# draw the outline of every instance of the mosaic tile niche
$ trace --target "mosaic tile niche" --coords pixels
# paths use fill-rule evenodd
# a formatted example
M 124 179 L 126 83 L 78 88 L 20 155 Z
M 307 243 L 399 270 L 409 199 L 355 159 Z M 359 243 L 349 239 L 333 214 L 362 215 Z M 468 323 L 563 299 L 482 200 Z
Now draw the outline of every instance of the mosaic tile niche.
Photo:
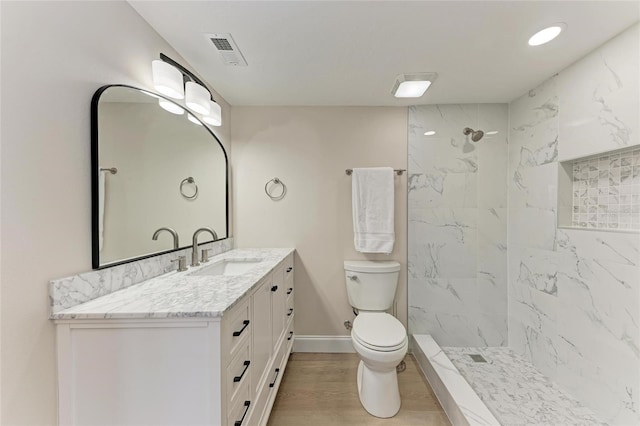
M 576 228 L 590 228 L 632 231 L 640 231 L 640 146 L 634 148 L 566 162 L 562 164 L 566 174 L 570 175 L 572 200 L 570 215 L 570 222 L 568 213 L 563 217 L 561 212 L 560 225 L 569 226 Z M 560 181 L 560 193 L 567 193 L 562 191 L 563 185 Z M 570 186 L 565 184 L 565 192 Z

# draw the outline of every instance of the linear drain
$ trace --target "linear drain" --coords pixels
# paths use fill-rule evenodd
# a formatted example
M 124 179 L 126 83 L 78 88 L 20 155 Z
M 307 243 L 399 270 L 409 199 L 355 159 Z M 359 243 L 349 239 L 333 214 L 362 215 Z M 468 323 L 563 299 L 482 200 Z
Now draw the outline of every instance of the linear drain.
M 482 355 L 478 354 L 468 354 L 468 355 L 474 362 L 479 363 L 485 363 L 487 362 L 485 358 Z

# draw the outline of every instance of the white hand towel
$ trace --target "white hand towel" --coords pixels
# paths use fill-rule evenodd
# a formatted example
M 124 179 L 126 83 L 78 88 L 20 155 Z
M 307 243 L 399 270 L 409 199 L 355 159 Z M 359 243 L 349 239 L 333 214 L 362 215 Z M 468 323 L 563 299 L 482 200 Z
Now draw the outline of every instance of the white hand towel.
M 367 253 L 392 253 L 394 244 L 394 170 L 388 166 L 379 168 L 354 168 L 352 175 L 352 201 L 355 249 L 360 252 Z
M 104 220 L 105 202 L 106 180 L 106 171 L 100 171 L 99 174 L 98 190 L 99 202 L 98 222 L 99 228 L 99 251 L 102 251 L 104 239 L 103 237 L 104 229 Z

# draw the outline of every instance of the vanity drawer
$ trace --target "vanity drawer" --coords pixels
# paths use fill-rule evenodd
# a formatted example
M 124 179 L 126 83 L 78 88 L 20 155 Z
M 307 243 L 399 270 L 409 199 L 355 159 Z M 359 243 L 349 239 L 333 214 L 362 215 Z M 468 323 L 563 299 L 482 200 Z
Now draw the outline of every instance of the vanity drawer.
M 237 353 L 241 348 L 242 344 L 252 339 L 248 338 L 251 334 L 251 321 L 250 298 L 246 298 L 246 300 L 242 302 L 237 306 L 233 308 L 231 312 L 223 317 L 222 337 L 223 353 L 229 354 L 226 358 L 227 362 L 234 358 Z
M 294 283 L 293 276 L 289 276 L 285 278 L 285 282 L 284 286 L 285 288 L 285 292 L 287 300 L 292 299 L 293 299 L 294 295 Z
M 292 316 L 288 322 L 287 327 L 287 328 L 285 332 L 285 339 L 283 345 L 285 346 L 289 346 L 292 344 L 295 337 L 294 332 L 294 327 L 293 318 Z
M 236 402 L 240 396 L 240 392 L 245 384 L 250 382 L 251 366 L 251 350 L 250 339 L 245 339 L 236 355 L 229 364 L 226 370 L 227 392 L 227 398 L 230 407 Z
M 285 277 L 286 279 L 293 278 L 294 272 L 294 259 L 293 254 L 291 254 L 285 259 L 284 264 Z
M 285 323 L 293 319 L 294 313 L 294 299 L 293 297 L 289 297 L 286 302 L 285 309 Z
M 244 382 L 241 386 L 238 391 L 237 397 L 233 404 L 228 404 L 232 407 L 228 410 L 227 423 L 228 426 L 245 426 L 249 425 L 249 416 L 250 418 L 253 403 L 250 399 L 249 390 L 249 381 L 242 381 Z

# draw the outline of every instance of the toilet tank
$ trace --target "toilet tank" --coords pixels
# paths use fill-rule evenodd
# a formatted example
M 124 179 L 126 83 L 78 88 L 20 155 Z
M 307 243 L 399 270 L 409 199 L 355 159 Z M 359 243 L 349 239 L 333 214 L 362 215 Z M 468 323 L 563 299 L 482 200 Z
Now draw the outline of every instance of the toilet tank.
M 351 306 L 359 310 L 372 311 L 385 311 L 391 308 L 394 300 L 395 296 L 400 268 L 400 263 L 395 261 L 345 261 L 344 264 L 346 285 L 349 302 Z

